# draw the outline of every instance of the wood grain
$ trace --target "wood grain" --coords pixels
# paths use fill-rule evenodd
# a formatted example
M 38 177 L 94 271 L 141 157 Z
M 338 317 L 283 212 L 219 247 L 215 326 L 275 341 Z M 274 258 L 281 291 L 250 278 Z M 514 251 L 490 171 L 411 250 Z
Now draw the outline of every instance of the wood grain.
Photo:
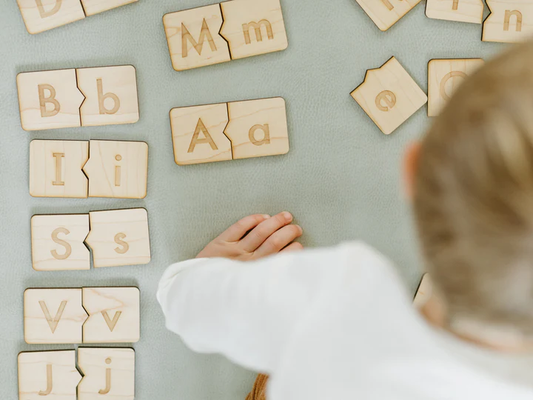
M 419 3 L 422 0 L 356 0 L 381 31 L 385 31 L 389 29 Z
M 433 19 L 470 23 L 481 24 L 483 20 L 484 4 L 482 0 L 427 0 L 426 5 L 426 16 Z
M 90 16 L 106 11 L 129 4 L 139 1 L 137 0 L 81 0 L 82 3 L 87 16 Z
M 32 34 L 36 34 L 45 31 L 70 23 L 80 20 L 85 18 L 85 14 L 82 6 L 80 0 L 17 0 L 18 5 L 22 15 L 27 31 Z
M 483 25 L 483 31 L 482 40 L 490 42 L 518 43 L 529 39 L 533 37 L 533 2 L 526 0 L 487 0 L 487 4 L 490 12 Z

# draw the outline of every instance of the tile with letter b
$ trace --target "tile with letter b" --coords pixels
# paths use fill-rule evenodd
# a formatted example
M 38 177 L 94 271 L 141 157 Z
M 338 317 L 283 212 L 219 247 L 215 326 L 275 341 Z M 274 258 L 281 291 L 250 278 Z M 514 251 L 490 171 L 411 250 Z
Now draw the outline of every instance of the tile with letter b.
M 166 14 L 163 19 L 164 26 L 173 67 L 175 70 L 180 71 L 230 61 L 231 59 L 228 44 L 219 33 L 223 23 L 221 9 L 219 4 L 215 4 L 208 6 Z
M 81 4 L 80 0 L 17 0 L 24 22 L 29 33 L 35 34 L 83 19 L 85 16 L 84 10 Z
M 175 161 L 179 165 L 185 165 L 230 160 L 232 159 L 232 150 L 230 140 L 225 136 L 224 131 L 228 123 L 228 111 L 226 103 L 201 106 L 185 107 L 175 108 L 171 110 L 170 115 Z
M 428 18 L 469 23 L 481 24 L 483 20 L 484 4 L 482 0 L 427 0 L 426 7 L 426 14 Z
M 17 77 L 17 84 L 22 128 L 27 131 L 73 127 L 81 127 L 79 110 L 84 97 L 78 89 L 75 68 L 62 70 L 19 73 Z
M 533 38 L 533 1 L 529 0 L 487 0 L 487 6 L 489 7 L 490 13 L 483 24 L 483 30 L 482 41 L 493 42 L 515 43 L 524 41 Z
M 356 0 L 381 31 L 386 31 L 397 22 L 419 3 L 422 0 Z
M 351 95 L 380 129 L 385 134 L 390 134 L 411 116 L 427 102 L 427 97 L 426 95 L 408 73 L 393 56 L 388 62 L 378 69 L 368 70 L 363 83 L 353 91 Z
M 130 65 L 108 67 L 90 68 L 77 69 L 77 73 L 78 85 L 80 90 L 86 98 L 82 105 L 80 110 L 82 126 L 94 126 L 120 124 L 130 124 L 139 121 L 139 111 L 137 91 L 136 74 L 135 68 Z
M 87 317 L 87 315 L 82 305 L 82 289 L 27 289 L 24 294 L 24 334 L 26 343 L 31 344 L 78 343 L 82 343 L 82 327 Z
M 78 353 L 78 366 L 83 375 L 83 378 L 78 387 L 78 400 L 133 400 L 135 392 L 135 353 L 133 349 L 129 348 L 79 348 Z
M 438 115 L 457 88 L 462 84 L 465 79 L 484 64 L 484 59 L 434 59 L 429 62 L 428 67 L 428 116 L 433 117 Z
M 106 11 L 125 5 L 133 3 L 139 0 L 81 0 L 84 9 L 87 16 L 90 16 Z
M 86 240 L 87 245 L 90 247 L 93 253 L 93 264 L 95 268 L 106 267 L 146 264 L 150 262 L 151 257 L 150 250 L 150 244 L 147 213 L 144 208 L 134 209 L 92 212 L 90 214 L 90 222 L 91 230 Z
M 34 270 L 39 271 L 90 270 L 90 253 L 84 243 L 85 238 L 89 235 L 89 215 L 85 214 L 73 215 L 36 215 L 31 218 L 32 265 Z
M 134 287 L 105 287 L 101 288 L 83 288 L 83 305 L 89 316 L 83 327 L 83 343 L 136 343 L 140 338 L 140 293 L 138 288 Z
M 220 4 L 224 22 L 222 26 L 221 34 L 229 43 L 231 58 L 238 59 L 268 53 L 284 50 L 288 47 L 288 43 L 280 1 L 281 0 L 263 0 L 259 1 L 241 0 L 225 1 Z
M 36 197 L 55 197 L 86 198 L 88 195 L 88 180 L 82 169 L 89 157 L 89 142 L 85 141 L 64 141 L 42 140 L 33 140 L 30 144 L 30 152 L 29 167 L 30 171 L 29 184 L 29 188 L 31 196 Z
M 23 352 L 18 355 L 18 363 L 19 400 L 77 400 L 77 387 L 82 378 L 76 367 L 76 354 L 75 350 L 69 350 L 67 351 L 33 352 Z

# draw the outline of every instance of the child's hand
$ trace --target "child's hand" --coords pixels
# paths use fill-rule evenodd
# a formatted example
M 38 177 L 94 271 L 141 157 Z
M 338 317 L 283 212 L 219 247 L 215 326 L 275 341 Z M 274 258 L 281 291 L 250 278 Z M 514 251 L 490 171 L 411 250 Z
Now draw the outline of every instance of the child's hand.
M 304 249 L 302 245 L 293 241 L 302 235 L 302 230 L 300 226 L 290 224 L 294 220 L 291 214 L 287 212 L 283 212 L 273 217 L 266 215 L 252 215 L 244 218 L 233 225 L 210 243 L 198 254 L 197 258 L 204 258 L 219 257 L 235 259 L 243 261 L 253 260 L 283 251 L 291 251 Z

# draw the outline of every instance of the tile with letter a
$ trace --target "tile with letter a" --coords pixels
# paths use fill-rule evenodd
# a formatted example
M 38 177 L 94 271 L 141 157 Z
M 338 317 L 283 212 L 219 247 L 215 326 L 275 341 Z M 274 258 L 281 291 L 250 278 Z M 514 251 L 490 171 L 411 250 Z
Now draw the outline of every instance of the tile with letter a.
M 24 294 L 24 328 L 25 340 L 27 344 L 82 343 L 82 326 L 88 316 L 82 306 L 82 293 L 81 289 L 27 289 Z
M 462 84 L 465 79 L 484 64 L 484 59 L 434 59 L 429 62 L 428 67 L 428 116 L 433 117 L 438 115 L 457 88 Z
M 408 73 L 393 56 L 389 61 L 380 68 L 367 71 L 364 82 L 352 92 L 352 96 L 380 129 L 385 134 L 390 134 L 411 116 L 427 102 L 427 96 L 420 88 Z
M 121 66 L 76 69 L 79 88 L 86 98 L 80 109 L 82 126 L 94 126 L 120 124 L 129 124 L 136 123 L 139 119 L 139 112 L 136 77 L 136 71 L 134 67 L 130 65 L 125 65 Z
M 61 70 L 18 73 L 17 78 L 17 85 L 22 128 L 27 131 L 53 129 L 80 126 L 80 106 L 85 98 L 78 89 L 76 79 L 76 71 L 72 69 Z
M 89 214 L 84 214 L 76 215 L 36 215 L 31 218 L 32 265 L 34 270 L 39 271 L 87 270 L 90 270 L 90 253 L 84 243 L 85 239 L 89 233 Z
M 110 141 L 103 141 L 91 140 L 90 145 L 90 157 L 83 169 L 89 179 L 89 197 L 133 198 L 138 199 L 144 198 L 147 193 L 148 159 L 148 145 L 144 142 Z
M 30 144 L 30 153 L 29 168 L 30 172 L 29 183 L 29 190 L 32 197 L 53 197 L 86 198 L 88 195 L 88 180 L 82 169 L 89 157 L 89 142 L 85 141 L 64 141 L 42 140 L 33 140 Z
M 358 3 L 378 27 L 382 31 L 386 31 L 397 22 L 422 0 L 357 0 Z
M 32 34 L 35 34 L 86 18 L 85 14 L 82 6 L 80 0 L 17 0 L 27 31 Z
M 135 392 L 135 353 L 133 349 L 129 348 L 80 348 L 78 351 L 78 365 L 83 375 L 83 378 L 78 387 L 78 400 L 133 400 Z
M 139 0 L 81 0 L 86 14 L 87 16 L 91 16 L 108 10 L 130 4 Z
M 170 115 L 175 161 L 179 165 L 183 165 L 203 163 L 219 161 L 232 160 L 232 154 L 231 141 L 224 135 L 224 130 L 228 123 L 228 112 L 226 103 L 200 106 L 174 108 L 171 110 Z
M 90 214 L 90 222 L 91 230 L 86 242 L 92 250 L 93 254 L 93 262 L 94 268 L 145 264 L 149 263 L 151 258 L 148 222 L 148 215 L 144 208 L 134 209 L 92 212 Z
M 75 350 L 70 350 L 66 351 L 34 352 L 23 352 L 18 355 L 19 400 L 76 400 L 77 392 L 77 387 L 82 378 L 76 367 L 76 357 Z
M 426 7 L 426 14 L 428 18 L 469 23 L 481 24 L 483 20 L 484 4 L 482 0 L 427 0 Z
M 286 154 L 289 150 L 289 143 L 286 112 L 285 99 L 278 97 L 276 98 L 244 101 L 228 103 L 229 117 L 230 121 L 225 131 L 232 143 L 233 151 L 233 158 L 238 159 L 276 155 Z
M 490 13 L 483 25 L 483 30 L 482 41 L 495 42 L 516 43 L 533 38 L 533 0 L 487 0 L 487 6 L 489 7 Z
M 228 44 L 224 38 L 218 34 L 223 24 L 221 9 L 219 4 L 213 5 L 166 14 L 163 19 L 164 26 L 173 67 L 175 70 L 180 71 L 230 61 L 231 59 Z
M 138 288 L 134 287 L 106 287 L 102 288 L 83 288 L 83 305 L 89 316 L 83 327 L 83 343 L 136 343 L 140 338 L 140 293 Z
M 221 34 L 229 43 L 231 58 L 238 59 L 268 53 L 284 50 L 288 47 L 288 42 L 283 17 L 280 0 L 234 0 L 221 3 L 222 13 L 224 22 L 221 30 Z

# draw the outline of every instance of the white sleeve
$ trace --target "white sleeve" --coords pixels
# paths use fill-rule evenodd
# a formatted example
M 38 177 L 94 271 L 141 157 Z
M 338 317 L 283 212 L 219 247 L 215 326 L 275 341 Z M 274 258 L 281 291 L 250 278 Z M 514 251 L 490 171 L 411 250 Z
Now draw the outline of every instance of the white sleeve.
M 195 351 L 205 353 L 221 353 L 236 363 L 259 372 L 272 373 L 295 326 L 314 302 L 327 287 L 330 274 L 336 265 L 341 265 L 342 248 L 335 249 L 311 250 L 282 254 L 257 261 L 244 263 L 225 259 L 194 259 L 170 266 L 164 274 L 160 284 L 157 296 L 165 316 L 167 328 L 178 334 L 187 345 Z

